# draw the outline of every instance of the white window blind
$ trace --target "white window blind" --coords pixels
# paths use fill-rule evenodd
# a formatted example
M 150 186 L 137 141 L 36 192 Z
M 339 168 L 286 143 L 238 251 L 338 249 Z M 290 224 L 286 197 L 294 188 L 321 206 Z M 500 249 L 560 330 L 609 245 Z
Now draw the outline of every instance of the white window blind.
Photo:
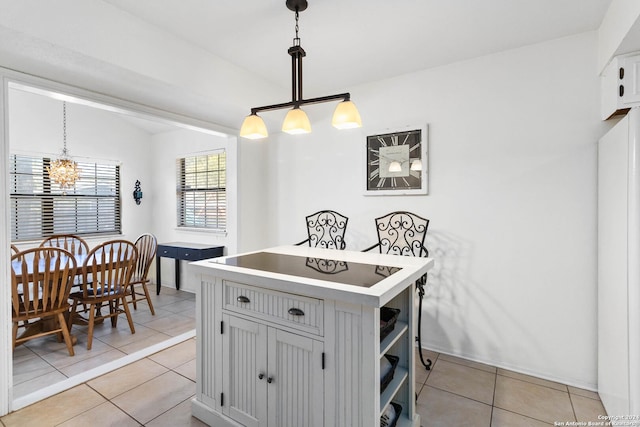
M 23 155 L 10 155 L 10 185 L 11 189 L 10 204 L 12 241 L 35 240 L 54 234 L 66 234 L 89 235 L 121 232 L 121 210 L 119 166 L 85 162 L 78 162 L 80 176 L 74 187 L 65 191 L 61 190 L 58 184 L 51 181 L 46 171 L 51 159 L 46 157 L 38 157 Z
M 226 154 L 223 150 L 218 152 L 176 159 L 177 203 L 177 209 L 178 227 L 184 227 L 213 229 L 225 231 L 227 222 L 226 213 Z

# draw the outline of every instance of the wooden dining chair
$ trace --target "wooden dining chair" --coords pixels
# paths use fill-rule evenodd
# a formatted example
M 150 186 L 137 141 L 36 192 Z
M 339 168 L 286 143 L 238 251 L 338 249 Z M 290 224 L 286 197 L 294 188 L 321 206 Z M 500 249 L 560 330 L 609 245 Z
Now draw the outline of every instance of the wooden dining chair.
M 147 285 L 150 281 L 148 278 L 148 273 L 157 251 L 157 240 L 155 236 L 149 233 L 145 233 L 138 237 L 135 243 L 138 252 L 138 256 L 133 275 L 130 281 L 129 299 L 128 302 L 132 304 L 134 309 L 137 310 L 137 302 L 146 299 L 149 308 L 152 315 L 156 314 L 152 303 Z M 141 288 L 139 291 L 137 287 Z
M 92 344 L 94 327 L 97 321 L 110 318 L 112 327 L 117 327 L 117 319 L 120 314 L 126 315 L 131 333 L 135 334 L 135 329 L 125 296 L 134 270 L 137 257 L 137 249 L 132 242 L 124 240 L 111 240 L 95 247 L 89 252 L 82 265 L 82 291 L 71 293 L 70 297 L 73 301 L 71 316 L 70 328 L 82 319 L 88 326 L 87 350 L 91 350 Z M 101 312 L 104 307 L 108 308 L 108 313 Z
M 348 221 L 348 217 L 342 215 L 336 211 L 328 210 L 322 210 L 305 217 L 307 228 L 308 238 L 296 244 L 298 246 L 307 243 L 311 247 L 317 247 L 331 249 L 345 249 L 346 245 L 344 238 Z
M 70 234 L 59 234 L 55 235 L 52 235 L 46 238 L 41 242 L 40 247 L 56 247 L 65 249 L 75 255 L 86 255 L 89 251 L 89 247 L 85 240 L 76 235 Z
M 57 334 L 60 341 L 60 334 L 64 339 L 70 356 L 74 355 L 73 347 L 68 325 L 64 316 L 69 310 L 69 295 L 77 270 L 76 260 L 70 252 L 60 248 L 33 248 L 12 255 L 12 295 L 13 349 L 17 345 L 29 340 L 52 334 Z M 18 338 L 18 331 L 22 327 L 26 330 Z M 40 319 L 37 323 L 28 323 L 34 319 Z
M 13 244 L 11 244 L 11 249 L 12 255 L 16 254 L 20 252 L 19 248 Z

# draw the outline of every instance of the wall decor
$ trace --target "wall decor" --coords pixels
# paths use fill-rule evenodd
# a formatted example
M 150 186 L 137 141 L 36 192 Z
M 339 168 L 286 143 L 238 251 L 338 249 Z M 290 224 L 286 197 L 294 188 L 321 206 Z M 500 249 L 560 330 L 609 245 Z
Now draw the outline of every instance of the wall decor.
M 143 193 L 141 189 L 140 182 L 139 180 L 136 180 L 133 193 L 133 197 L 137 205 L 140 205 L 142 197 L 143 197 Z
M 366 145 L 365 166 L 366 172 L 365 195 L 423 195 L 428 193 L 428 145 L 427 124 L 417 126 L 408 126 L 392 130 L 375 133 L 366 137 Z

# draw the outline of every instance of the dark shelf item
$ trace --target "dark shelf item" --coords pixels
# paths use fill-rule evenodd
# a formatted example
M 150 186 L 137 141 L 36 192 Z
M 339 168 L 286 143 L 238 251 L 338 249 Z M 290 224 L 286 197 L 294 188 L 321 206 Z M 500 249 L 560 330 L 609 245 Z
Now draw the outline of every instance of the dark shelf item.
M 380 341 L 382 341 L 389 333 L 393 331 L 398 317 L 401 310 L 387 307 L 382 307 L 380 310 Z
M 392 402 L 390 404 L 394 407 L 396 414 L 396 416 L 392 423 L 388 426 L 391 427 L 395 427 L 400 416 L 402 411 L 402 406 L 396 403 Z
M 395 356 L 385 354 L 384 357 L 386 357 L 391 364 L 392 367 L 386 375 L 381 379 L 380 391 L 381 395 L 392 380 L 397 366 L 399 362 L 399 358 Z

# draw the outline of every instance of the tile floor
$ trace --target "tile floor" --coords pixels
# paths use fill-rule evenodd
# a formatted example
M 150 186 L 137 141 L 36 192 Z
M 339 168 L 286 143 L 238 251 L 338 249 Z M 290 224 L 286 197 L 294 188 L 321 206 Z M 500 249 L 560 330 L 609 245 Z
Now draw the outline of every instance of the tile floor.
M 598 421 L 598 415 L 606 414 L 597 393 L 442 354 L 424 351 L 433 362 L 432 371 L 426 371 L 417 361 L 416 390 L 419 394 L 416 408 L 421 417 L 422 427 L 457 426 L 507 427 L 552 426 L 555 422 L 578 421 Z M 190 400 L 195 396 L 195 338 L 182 343 L 20 410 L 0 418 L 0 424 L 5 427 L 88 426 L 145 426 L 154 427 L 205 426 L 190 415 Z M 173 292 L 166 292 L 164 287 L 159 301 L 172 299 L 172 303 L 156 308 L 159 318 L 145 321 L 137 319 L 144 328 L 152 329 L 175 324 L 174 304 L 182 307 L 182 317 L 193 310 L 193 297 Z M 126 339 L 124 332 L 104 333 L 100 339 L 107 348 L 122 340 L 118 351 L 125 352 L 138 345 Z M 43 356 L 44 360 L 54 361 L 62 357 Z M 74 368 L 64 368 L 62 374 L 72 372 Z M 104 354 L 111 354 L 114 350 L 106 349 Z
M 146 302 L 139 305 L 137 310 L 131 310 L 136 334 L 131 334 L 125 316 L 119 316 L 117 328 L 111 328 L 110 320 L 95 326 L 92 350 L 86 350 L 87 336 L 87 326 L 73 325 L 71 333 L 77 337 L 78 343 L 74 346 L 75 356 L 70 357 L 64 343 L 58 343 L 54 336 L 29 341 L 16 348 L 13 357 L 14 398 L 19 398 L 41 388 L 66 379 L 81 372 L 100 366 L 105 363 L 195 329 L 195 294 L 176 290 L 169 287 L 163 287 L 160 295 L 155 295 L 155 286 L 153 286 L 152 299 L 156 315 L 152 316 Z
M 465 426 L 472 427 L 533 427 L 552 426 L 556 423 L 579 422 L 602 422 L 597 417 L 606 413 L 597 393 L 479 363 L 469 361 L 443 354 L 425 351 L 424 355 L 429 357 L 434 363 L 431 371 L 427 371 L 418 363 L 416 371 L 416 390 L 419 394 L 416 409 L 421 417 L 421 424 L 425 427 Z

